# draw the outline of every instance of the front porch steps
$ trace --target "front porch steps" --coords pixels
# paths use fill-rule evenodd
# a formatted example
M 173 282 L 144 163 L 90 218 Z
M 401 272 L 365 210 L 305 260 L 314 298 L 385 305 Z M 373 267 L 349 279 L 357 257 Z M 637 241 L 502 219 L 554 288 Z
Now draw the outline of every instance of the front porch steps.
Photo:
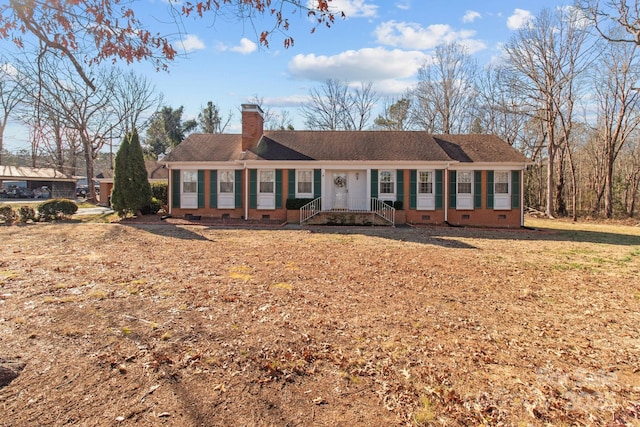
M 303 225 L 348 225 L 371 226 L 393 226 L 393 224 L 378 215 L 374 212 L 355 212 L 340 210 L 333 210 L 331 211 L 323 211 L 318 213 L 304 222 Z

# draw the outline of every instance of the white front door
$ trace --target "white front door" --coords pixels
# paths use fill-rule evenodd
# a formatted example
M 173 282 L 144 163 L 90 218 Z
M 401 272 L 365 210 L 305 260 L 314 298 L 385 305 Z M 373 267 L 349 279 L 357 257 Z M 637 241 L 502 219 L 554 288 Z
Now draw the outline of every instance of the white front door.
M 346 210 L 348 207 L 348 176 L 346 172 L 335 172 L 332 174 L 333 178 L 333 192 L 334 196 L 333 203 L 333 209 L 342 209 Z
M 368 210 L 369 202 L 367 196 L 367 175 L 366 171 L 350 171 L 348 175 L 349 179 L 349 210 L 359 210 L 361 211 Z
M 367 171 L 337 171 L 327 171 L 325 175 L 323 197 L 323 208 L 329 210 L 333 209 L 340 210 L 368 210 L 367 182 L 368 178 Z

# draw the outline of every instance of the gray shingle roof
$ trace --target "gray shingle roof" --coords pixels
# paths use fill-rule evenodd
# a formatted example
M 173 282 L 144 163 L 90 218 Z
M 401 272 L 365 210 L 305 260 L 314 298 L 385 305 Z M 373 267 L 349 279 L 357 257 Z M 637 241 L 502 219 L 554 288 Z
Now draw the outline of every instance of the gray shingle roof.
M 491 135 L 434 135 L 421 131 L 266 131 L 259 144 L 244 156 L 246 160 L 254 159 L 280 161 L 425 161 L 496 162 L 523 163 L 528 161 L 522 154 L 498 137 Z M 176 147 L 161 162 L 222 162 L 242 159 L 240 134 L 192 134 Z
M 39 168 L 16 166 L 0 165 L 0 179 L 9 180 L 19 180 L 24 179 L 37 180 L 35 179 L 46 180 L 73 181 L 76 179 L 71 176 L 58 171 L 52 168 Z
M 295 160 L 372 161 L 423 160 L 444 161 L 449 160 L 448 156 L 427 132 L 376 131 L 273 131 L 266 132 L 264 137 L 253 151 L 259 158 L 267 160 Z
M 206 162 L 231 161 L 241 159 L 241 134 L 192 134 L 174 148 L 161 162 L 191 162 L 202 161 Z
M 445 135 L 434 135 L 434 139 L 443 149 L 451 159 L 461 162 L 506 162 L 523 163 L 528 161 L 524 155 L 501 139 L 494 135 L 480 134 L 459 134 L 457 135 L 447 134 Z

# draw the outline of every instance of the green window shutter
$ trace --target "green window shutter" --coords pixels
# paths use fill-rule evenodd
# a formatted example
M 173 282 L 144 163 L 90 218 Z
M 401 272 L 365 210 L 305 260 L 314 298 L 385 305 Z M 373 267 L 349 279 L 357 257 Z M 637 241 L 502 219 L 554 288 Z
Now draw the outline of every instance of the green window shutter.
M 177 170 L 172 170 L 172 208 L 180 208 L 180 198 L 181 190 L 180 186 L 181 178 L 181 171 L 176 169 Z
M 282 179 L 282 169 L 276 169 L 275 174 L 275 199 L 276 197 L 275 204 L 275 208 L 277 209 L 281 209 L 282 207 L 282 190 L 283 186 Z
M 314 186 L 314 198 L 318 198 L 321 197 L 322 192 L 321 191 L 321 184 L 322 178 L 321 169 L 314 169 L 313 188 Z
M 250 190 L 249 188 L 250 198 L 250 208 L 257 209 L 257 169 L 249 169 L 249 184 Z
M 293 169 L 289 169 L 288 172 L 288 198 L 290 199 L 294 199 L 295 197 L 295 170 Z
M 205 171 L 203 170 L 198 170 L 198 187 L 197 191 L 198 203 L 198 208 L 204 208 L 205 204 L 205 191 L 204 193 Z
M 450 171 L 450 189 L 449 200 L 450 202 L 449 207 L 455 209 L 457 204 L 456 196 L 457 192 L 457 176 L 456 171 L 451 170 L 453 171 Z
M 435 173 L 435 209 L 443 209 L 443 170 L 436 170 Z
M 409 208 L 412 209 L 416 209 L 417 205 L 417 171 L 412 169 L 411 171 L 410 169 L 410 187 Z
M 487 209 L 493 209 L 494 207 L 494 171 L 487 171 Z
M 482 206 L 482 171 L 474 171 L 474 208 L 479 210 Z
M 238 208 L 242 207 L 242 170 L 235 170 L 234 182 L 235 188 L 235 207 Z
M 397 175 L 396 192 L 396 200 L 402 202 L 404 205 L 404 170 L 397 170 L 396 175 Z
M 371 172 L 371 197 L 373 198 L 377 198 L 378 196 L 378 170 L 376 169 L 372 169 Z
M 520 171 L 512 171 L 511 187 L 511 194 L 512 202 L 511 200 L 512 209 L 520 208 Z
M 211 170 L 210 173 L 210 202 L 209 204 L 211 208 L 217 208 L 217 170 Z

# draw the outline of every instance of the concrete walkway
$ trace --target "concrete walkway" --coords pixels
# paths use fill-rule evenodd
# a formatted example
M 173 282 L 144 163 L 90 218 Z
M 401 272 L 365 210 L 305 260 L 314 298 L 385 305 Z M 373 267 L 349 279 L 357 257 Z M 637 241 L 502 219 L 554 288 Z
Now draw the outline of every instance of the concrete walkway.
M 75 215 L 93 215 L 110 214 L 115 212 L 110 208 L 106 207 L 96 206 L 97 207 L 85 208 L 79 208 Z

